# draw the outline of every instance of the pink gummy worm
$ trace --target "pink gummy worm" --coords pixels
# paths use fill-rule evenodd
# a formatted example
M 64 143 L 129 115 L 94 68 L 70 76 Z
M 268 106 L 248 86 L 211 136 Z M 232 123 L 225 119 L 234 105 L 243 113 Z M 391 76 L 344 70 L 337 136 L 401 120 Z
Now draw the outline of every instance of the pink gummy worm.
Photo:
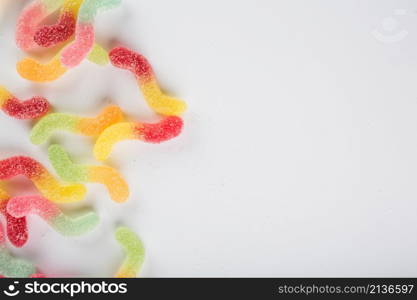
M 61 54 L 61 63 L 67 67 L 72 68 L 80 64 L 86 57 L 94 46 L 95 34 L 93 25 L 90 23 L 78 23 L 75 36 L 75 40 L 64 49 Z
M 27 6 L 23 11 L 19 18 L 17 22 L 16 37 L 16 42 L 19 48 L 25 51 L 31 50 L 37 47 L 33 37 L 38 29 L 38 24 L 44 19 L 46 15 L 46 11 L 42 1 L 35 1 Z
M 29 214 L 35 214 L 39 216 L 44 219 L 49 220 L 55 217 L 60 214 L 59 208 L 53 204 L 47 199 L 41 196 L 36 195 L 34 196 L 27 196 L 15 197 L 10 199 L 7 205 L 7 210 L 12 216 L 17 217 L 23 217 Z

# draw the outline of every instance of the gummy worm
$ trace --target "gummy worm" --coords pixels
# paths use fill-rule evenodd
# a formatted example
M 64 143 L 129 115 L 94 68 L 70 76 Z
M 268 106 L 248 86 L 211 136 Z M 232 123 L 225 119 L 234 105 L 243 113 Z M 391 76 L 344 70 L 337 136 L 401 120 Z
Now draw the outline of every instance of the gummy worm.
M 49 47 L 54 46 L 69 39 L 73 35 L 75 31 L 75 27 L 79 9 L 84 0 L 65 0 L 63 4 L 61 9 L 59 18 L 57 23 L 52 25 L 45 25 L 39 28 L 34 35 L 34 40 L 39 46 L 44 47 Z
M 181 100 L 170 97 L 164 94 L 161 90 L 158 84 L 152 67 L 146 58 L 140 54 L 136 53 L 129 49 L 122 47 L 118 47 L 111 50 L 109 54 L 110 61 L 115 67 L 128 70 L 134 73 L 137 79 L 140 88 L 148 105 L 156 112 L 163 115 L 181 115 L 186 109 L 186 104 Z
M 24 78 L 31 81 L 38 82 L 50 82 L 55 80 L 59 78 L 68 71 L 68 68 L 62 65 L 60 58 L 62 52 L 60 52 L 55 56 L 48 62 L 44 64 L 32 58 L 27 57 L 18 62 L 16 67 L 19 74 Z M 88 57 L 90 61 L 99 65 L 105 65 L 109 62 L 107 51 L 97 44 L 95 44 L 91 52 Z
M 19 248 L 23 246 L 27 242 L 28 238 L 27 223 L 25 217 L 20 218 L 16 218 L 9 214 L 6 209 L 7 204 L 10 198 L 8 194 L 4 189 L 0 188 L 0 213 L 5 217 L 6 223 L 6 233 L 9 240 L 14 246 Z
M 99 9 L 110 8 L 119 4 L 122 0 L 85 0 L 79 10 L 78 23 L 76 30 L 76 34 L 75 41 L 69 44 L 60 51 L 52 60 L 45 64 L 43 64 L 31 58 L 26 58 L 17 63 L 17 71 L 23 78 L 37 82 L 49 82 L 57 79 L 67 72 L 68 69 L 76 66 L 86 57 L 91 61 L 99 65 L 104 65 L 108 63 L 108 54 L 102 47 L 94 43 L 94 31 L 92 22 Z M 74 7 L 80 4 L 74 2 Z M 92 35 L 89 34 L 91 29 Z
M 4 87 L 0 85 L 0 106 L 3 111 L 10 116 L 17 119 L 35 119 L 44 116 L 50 109 L 50 104 L 45 98 L 41 97 L 34 97 L 28 100 L 24 101 L 20 101 L 14 96 Z
M 115 237 L 124 250 L 126 255 L 126 257 L 122 265 L 119 269 L 115 276 L 115 277 L 120 278 L 132 278 L 136 277 L 144 261 L 145 254 L 145 250 L 141 241 L 138 236 L 127 227 L 118 227 L 115 233 Z
M 78 184 L 63 186 L 38 162 L 31 158 L 22 156 L 16 156 L 4 160 L 0 160 L 0 180 L 10 179 L 19 175 L 24 175 L 33 182 L 42 195 L 54 202 L 61 203 L 66 203 L 79 201 L 83 199 L 86 193 L 86 188 L 82 185 Z
M 17 63 L 17 70 L 20 75 L 24 78 L 36 82 L 48 82 L 53 81 L 58 78 L 62 76 L 68 70 L 62 66 L 58 55 L 52 58 L 52 60 L 45 64 L 39 62 L 32 58 L 28 57 L 23 59 Z
M 21 218 L 29 215 L 30 214 L 36 214 L 46 221 L 55 231 L 65 236 L 79 236 L 89 232 L 95 228 L 99 222 L 99 218 L 95 212 L 89 211 L 75 218 L 71 218 L 67 216 L 54 204 L 47 199 L 41 196 L 24 196 L 22 197 L 17 197 L 10 199 L 7 205 L 7 209 L 8 213 L 15 217 Z
M 30 137 L 32 143 L 38 145 L 44 143 L 56 130 L 63 130 L 81 134 L 81 135 L 94 137 L 99 136 L 104 129 L 123 120 L 123 113 L 118 106 L 107 106 L 96 118 L 88 118 L 72 115 L 60 113 L 56 113 L 50 114 L 41 119 L 32 129 Z
M 141 122 L 133 123 L 119 123 L 111 126 L 103 131 L 97 140 L 93 150 L 95 158 L 98 160 L 104 160 L 108 158 L 115 144 L 124 140 L 135 139 L 150 143 L 160 143 L 176 137 L 181 133 L 183 126 L 183 122 L 180 117 L 170 116 L 155 124 L 139 123 Z
M 68 68 L 72 68 L 80 64 L 92 49 L 95 41 L 94 20 L 99 10 L 110 9 L 120 5 L 121 0 L 85 0 L 80 8 L 78 18 L 75 35 L 75 40 L 64 49 L 61 56 L 61 61 L 64 66 Z
M 108 52 L 101 46 L 99 44 L 95 43 L 92 49 L 86 58 L 90 61 L 100 66 L 104 66 L 108 64 L 109 62 Z
M 84 183 L 89 182 L 96 182 L 105 185 L 112 199 L 116 202 L 125 202 L 129 195 L 129 189 L 127 184 L 118 171 L 110 167 L 104 166 L 93 166 L 77 165 L 73 163 L 65 150 L 60 145 L 51 145 L 48 150 L 48 157 L 55 170 L 61 179 L 68 182 Z
M 26 6 L 19 17 L 17 22 L 16 35 L 16 43 L 18 47 L 24 51 L 34 50 L 37 46 L 35 42 L 34 37 L 40 23 L 60 7 L 61 7 L 65 0 L 35 0 Z
M 13 257 L 9 252 L 6 247 L 6 243 L 4 233 L 2 228 L 0 225 L 0 274 L 6 277 L 19 278 L 23 278 L 28 277 L 36 272 L 34 265 L 27 261 Z

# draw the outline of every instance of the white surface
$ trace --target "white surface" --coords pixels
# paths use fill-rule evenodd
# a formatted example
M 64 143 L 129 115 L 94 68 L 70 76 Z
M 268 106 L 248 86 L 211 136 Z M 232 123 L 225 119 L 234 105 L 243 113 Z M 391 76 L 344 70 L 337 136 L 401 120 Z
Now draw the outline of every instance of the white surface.
M 99 40 L 105 44 L 116 41 L 143 53 L 152 62 L 161 85 L 171 94 L 185 99 L 189 103 L 184 134 L 172 142 L 156 146 L 133 142 L 120 143 L 109 162 L 121 170 L 131 185 L 132 197 L 127 205 L 113 204 L 102 186 L 89 185 L 88 202 L 96 207 L 102 218 L 101 226 L 90 235 L 75 239 L 62 238 L 36 217 L 30 218 L 31 237 L 27 248 L 14 252 L 32 258 L 47 274 L 66 274 L 78 276 L 112 276 L 124 254 L 113 239 L 114 224 L 127 224 L 138 232 L 146 245 L 147 259 L 142 275 L 146 277 L 181 276 L 417 276 L 417 192 L 415 183 L 417 179 L 417 18 L 415 1 L 393 0 L 279 0 L 145 1 L 125 0 L 122 7 L 100 15 L 97 21 Z M 13 64 L 24 55 L 13 44 L 13 26 L 22 4 L 15 0 L 0 25 L 0 81 L 22 99 L 37 94 L 48 97 L 58 111 L 94 115 L 109 101 L 121 105 L 133 119 L 151 121 L 157 119 L 145 105 L 130 73 L 110 67 L 101 68 L 87 62 L 53 84 L 41 85 L 26 82 L 17 75 Z M 45 147 L 37 148 L 28 142 L 29 123 L 18 122 L 0 114 L 1 157 L 17 154 L 31 155 L 48 165 Z M 91 154 L 92 140 L 68 134 L 54 137 L 80 162 L 93 162 Z M 374 30 L 389 38 L 398 33 L 406 35 L 394 43 L 384 43 Z M 406 15 L 397 15 L 396 9 L 406 9 Z

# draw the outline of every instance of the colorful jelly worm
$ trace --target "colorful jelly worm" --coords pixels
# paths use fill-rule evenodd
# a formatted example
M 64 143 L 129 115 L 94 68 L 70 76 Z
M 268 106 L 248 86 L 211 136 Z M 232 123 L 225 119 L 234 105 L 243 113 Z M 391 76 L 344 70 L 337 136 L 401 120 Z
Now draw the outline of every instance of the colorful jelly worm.
M 40 46 L 35 43 L 34 37 L 36 33 L 39 28 L 39 24 L 43 21 L 50 15 L 60 8 L 65 0 L 35 0 L 26 6 L 23 10 L 17 22 L 16 31 L 16 43 L 19 48 L 24 51 L 28 51 L 33 50 Z
M 41 196 L 25 196 L 21 197 L 16 197 L 9 200 L 7 206 L 7 212 L 17 218 L 25 217 L 31 214 L 35 214 L 42 218 L 46 222 L 56 231 L 62 235 L 67 236 L 79 236 L 87 233 L 94 229 L 99 224 L 99 218 L 95 212 L 91 211 L 86 212 L 75 218 L 71 218 L 67 216 L 54 204 L 47 199 Z
M 86 136 L 97 137 L 108 127 L 114 124 L 121 122 L 124 118 L 123 113 L 118 106 L 107 106 L 96 118 L 89 118 L 72 115 L 69 114 L 57 113 L 50 114 L 41 119 L 32 129 L 30 137 L 32 143 L 38 145 L 46 142 L 53 133 L 59 130 L 67 131 Z
M 8 194 L 4 189 L 0 188 L 0 212 L 4 217 L 6 221 L 6 233 L 9 240 L 14 246 L 18 248 L 23 247 L 26 243 L 28 239 L 28 232 L 26 218 L 24 217 L 20 218 L 16 218 L 9 214 L 6 209 L 8 202 L 10 198 Z
M 109 9 L 119 6 L 122 0 L 85 0 L 82 5 L 79 11 L 77 26 L 76 27 L 75 40 L 62 51 L 61 62 L 65 67 L 70 68 L 77 66 L 86 58 L 93 48 L 95 40 L 94 20 L 99 10 Z
M 61 57 L 61 50 L 57 55 L 53 57 L 50 61 L 44 64 L 32 58 L 27 57 L 18 62 L 16 67 L 19 74 L 24 78 L 31 81 L 36 82 L 44 83 L 53 81 L 59 78 L 68 71 L 68 68 L 62 65 L 60 57 Z M 107 51 L 97 44 L 95 44 L 93 48 L 88 57 L 90 61 L 98 65 L 107 65 L 109 60 L 108 56 Z
M 34 40 L 39 46 L 44 47 L 51 47 L 68 40 L 73 35 L 75 31 L 75 27 L 79 9 L 84 0 L 65 0 L 63 4 L 61 9 L 59 18 L 57 23 L 50 25 L 45 25 L 39 28 L 34 35 Z
M 134 73 L 137 79 L 140 88 L 148 105 L 157 113 L 168 116 L 182 114 L 186 109 L 186 105 L 184 101 L 167 96 L 161 90 L 158 84 L 152 67 L 146 58 L 140 54 L 136 53 L 129 49 L 122 47 L 117 47 L 109 52 L 109 57 L 111 62 L 115 67 L 128 70 Z
M 65 150 L 60 145 L 51 145 L 48 150 L 49 159 L 59 177 L 63 180 L 69 182 L 82 183 L 93 182 L 105 185 L 113 201 L 121 203 L 127 201 L 129 194 L 129 188 L 126 182 L 117 170 L 107 166 L 95 166 L 77 165 L 73 163 Z
M 59 203 L 66 203 L 79 201 L 83 199 L 86 193 L 86 190 L 84 186 L 79 184 L 69 185 L 65 186 L 60 184 L 40 163 L 29 157 L 21 156 L 17 156 L 6 159 L 0 161 L 0 180 L 6 180 L 21 175 L 25 176 L 33 182 L 42 195 L 54 202 Z
M 138 236 L 127 227 L 118 227 L 115 233 L 115 237 L 124 250 L 126 257 L 122 265 L 119 269 L 115 276 L 115 277 L 120 278 L 132 278 L 136 277 L 140 270 L 143 264 L 145 256 L 145 250 L 143 245 L 141 241 Z
M 160 143 L 176 137 L 181 133 L 183 126 L 183 122 L 180 117 L 170 116 L 155 124 L 139 123 L 141 122 L 131 123 L 119 123 L 111 126 L 103 131 L 97 140 L 93 150 L 95 158 L 98 160 L 104 160 L 109 157 L 115 144 L 124 140 L 135 139 L 150 143 Z
M 25 101 L 21 101 L 13 95 L 4 87 L 0 85 L 0 106 L 3 111 L 10 116 L 16 119 L 34 119 L 39 118 L 45 115 L 50 109 L 50 104 L 45 98 L 41 97 L 34 97 L 30 99 Z
M 13 257 L 7 249 L 6 244 L 5 236 L 2 228 L 0 225 L 0 274 L 5 277 L 18 278 L 23 278 L 30 277 L 31 275 L 36 273 L 36 269 L 34 265 L 27 261 Z
M 121 0 L 85 0 L 79 8 L 79 1 L 73 0 L 71 8 L 74 15 L 78 7 L 78 22 L 76 28 L 75 41 L 65 46 L 52 60 L 45 64 L 43 64 L 31 58 L 26 58 L 17 63 L 17 72 L 24 78 L 36 82 L 49 82 L 57 79 L 67 72 L 69 68 L 72 68 L 80 64 L 83 59 L 87 57 L 91 61 L 99 65 L 104 65 L 108 63 L 108 54 L 102 47 L 94 43 L 94 33 L 93 22 L 98 10 L 114 7 L 121 3 Z M 51 36 L 49 40 L 53 39 Z

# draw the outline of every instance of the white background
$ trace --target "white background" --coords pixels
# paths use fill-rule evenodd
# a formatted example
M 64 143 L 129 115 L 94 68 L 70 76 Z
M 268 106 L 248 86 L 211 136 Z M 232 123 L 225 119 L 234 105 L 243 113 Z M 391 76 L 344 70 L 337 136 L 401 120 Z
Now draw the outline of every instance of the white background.
M 142 238 L 147 250 L 146 265 L 141 273 L 143 277 L 186 276 L 417 276 L 417 41 L 417 2 L 401 0 L 227 0 L 196 1 L 192 0 L 124 0 L 121 7 L 99 15 L 97 21 L 98 41 L 107 47 L 122 44 L 142 53 L 152 62 L 161 85 L 169 94 L 185 99 L 189 105 L 184 134 L 176 140 L 157 146 L 131 141 L 118 144 L 108 163 L 122 170 L 131 187 L 132 197 L 126 205 L 113 204 L 102 186 L 90 184 L 87 201 L 73 207 L 93 205 L 103 219 L 101 225 L 88 236 L 72 239 L 61 237 L 35 216 L 30 218 L 30 239 L 26 248 L 12 252 L 33 260 L 45 274 L 75 276 L 113 276 L 124 255 L 112 236 L 115 226 L 122 224 L 132 227 Z M 146 106 L 131 74 L 110 66 L 102 68 L 87 61 L 52 84 L 34 84 L 21 79 L 15 71 L 15 63 L 25 55 L 14 44 L 14 24 L 25 1 L 15 1 L 7 7 L 7 15 L 0 22 L 0 82 L 22 99 L 37 95 L 47 96 L 57 111 L 94 116 L 108 103 L 120 104 L 131 119 L 154 122 L 159 119 Z M 0 114 L 0 157 L 21 154 L 33 156 L 52 170 L 46 155 L 47 144 L 41 147 L 32 146 L 28 139 L 31 123 L 17 121 Z M 63 144 L 77 162 L 94 163 L 91 152 L 93 140 L 69 134 L 59 134 L 51 141 Z M 28 182 L 16 178 L 9 186 L 17 195 Z M 381 37 L 399 38 L 396 43 L 386 43 Z

